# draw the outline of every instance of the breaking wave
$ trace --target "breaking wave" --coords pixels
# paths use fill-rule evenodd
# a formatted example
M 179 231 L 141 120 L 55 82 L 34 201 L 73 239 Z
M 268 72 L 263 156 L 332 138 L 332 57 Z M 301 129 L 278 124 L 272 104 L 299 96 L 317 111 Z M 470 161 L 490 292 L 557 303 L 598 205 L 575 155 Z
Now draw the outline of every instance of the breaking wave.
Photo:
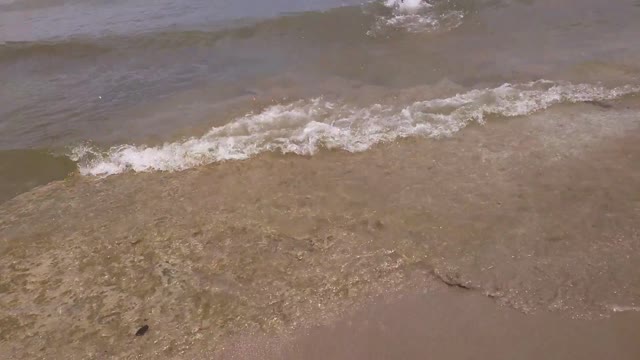
M 403 30 L 412 33 L 430 32 L 439 31 L 446 31 L 454 29 L 462 24 L 465 14 L 462 10 L 455 9 L 450 6 L 449 1 L 429 2 L 422 0 L 387 0 L 383 3 L 391 12 L 384 15 L 378 16 L 374 25 L 368 32 L 368 35 L 374 37 L 387 34 L 391 30 Z
M 142 172 L 157 171 L 177 171 L 221 161 L 246 159 L 264 152 L 277 152 L 311 156 L 322 148 L 344 150 L 350 152 L 362 152 L 376 144 L 414 136 L 434 138 L 450 136 L 473 122 L 484 123 L 488 116 L 510 117 L 527 115 L 560 103 L 572 103 L 609 100 L 640 91 L 640 86 L 625 86 L 612 89 L 594 85 L 563 83 L 541 80 L 525 84 L 505 84 L 496 88 L 474 90 L 448 98 L 425 100 L 402 106 L 393 106 L 376 104 L 360 108 L 332 102 L 319 98 L 272 106 L 259 113 L 251 113 L 236 119 L 223 126 L 212 128 L 202 136 L 152 147 L 143 145 L 122 145 L 113 147 L 105 151 L 86 145 L 73 148 L 71 158 L 77 162 L 82 175 L 104 176 L 130 171 Z

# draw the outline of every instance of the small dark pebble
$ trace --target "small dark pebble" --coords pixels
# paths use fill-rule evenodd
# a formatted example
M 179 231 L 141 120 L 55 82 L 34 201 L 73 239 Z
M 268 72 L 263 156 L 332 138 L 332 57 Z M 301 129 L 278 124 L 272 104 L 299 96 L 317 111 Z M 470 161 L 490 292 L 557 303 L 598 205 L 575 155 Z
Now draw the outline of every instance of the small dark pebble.
M 143 326 L 139 328 L 135 334 L 135 336 L 142 336 L 146 334 L 149 329 L 149 326 L 147 325 L 143 325 Z

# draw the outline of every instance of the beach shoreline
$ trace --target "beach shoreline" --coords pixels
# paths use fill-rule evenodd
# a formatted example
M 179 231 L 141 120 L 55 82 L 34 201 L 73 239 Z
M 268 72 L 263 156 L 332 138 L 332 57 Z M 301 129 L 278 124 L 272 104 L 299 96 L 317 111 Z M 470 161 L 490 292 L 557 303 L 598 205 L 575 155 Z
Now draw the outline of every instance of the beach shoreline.
M 601 359 L 609 357 L 620 359 L 637 359 L 640 355 L 640 345 L 637 340 L 637 326 L 640 316 L 637 312 L 617 313 L 602 319 L 571 319 L 560 313 L 544 312 L 525 314 L 508 307 L 501 306 L 491 299 L 476 292 L 435 285 L 420 294 L 410 292 L 388 298 L 374 299 L 357 311 L 331 324 L 304 329 L 286 337 L 251 335 L 235 337 L 215 356 L 197 351 L 185 354 L 185 358 L 254 359 L 352 359 L 452 359 Z
M 12 358 L 196 358 L 216 355 L 223 345 L 246 333 L 277 337 L 295 329 L 312 329 L 309 337 L 291 340 L 305 356 L 322 356 L 312 339 L 318 336 L 318 346 L 334 349 L 336 357 L 367 358 L 368 339 L 387 338 L 390 351 L 379 356 L 417 356 L 426 346 L 450 343 L 467 316 L 480 323 L 502 318 L 486 331 L 511 340 L 518 330 L 541 336 L 505 349 L 515 354 L 521 345 L 528 355 L 540 354 L 527 345 L 596 356 L 610 350 L 633 358 L 638 349 L 629 341 L 628 325 L 638 314 L 615 311 L 637 307 L 637 277 L 632 276 L 639 262 L 638 191 L 640 144 L 637 98 L 633 96 L 601 106 L 592 104 L 561 105 L 527 117 L 493 120 L 485 125 L 474 125 L 446 139 L 407 139 L 355 154 L 325 150 L 312 157 L 266 153 L 246 161 L 232 161 L 174 173 L 126 173 L 105 178 L 75 177 L 32 190 L 0 205 L 1 294 L 0 351 Z M 451 292 L 393 305 L 378 312 L 369 302 L 387 294 L 412 294 L 435 283 L 449 285 Z M 486 345 L 483 327 L 470 327 L 471 344 L 443 346 L 434 354 L 461 358 L 480 349 L 494 355 L 502 348 Z M 402 323 L 414 313 L 437 322 L 432 326 L 414 323 L 415 337 L 441 328 L 444 339 L 437 337 L 411 349 L 402 347 Z M 354 312 L 363 332 L 353 332 L 356 355 L 345 345 L 348 338 L 333 336 L 353 329 L 343 324 Z M 370 313 L 372 322 L 389 322 L 390 337 L 366 324 Z M 623 345 L 601 335 L 619 328 Z M 577 334 L 564 344 L 559 343 L 560 330 Z M 138 338 L 136 330 L 147 323 L 149 332 Z M 459 315 L 450 324 L 444 314 Z M 466 313 L 459 308 L 476 303 Z

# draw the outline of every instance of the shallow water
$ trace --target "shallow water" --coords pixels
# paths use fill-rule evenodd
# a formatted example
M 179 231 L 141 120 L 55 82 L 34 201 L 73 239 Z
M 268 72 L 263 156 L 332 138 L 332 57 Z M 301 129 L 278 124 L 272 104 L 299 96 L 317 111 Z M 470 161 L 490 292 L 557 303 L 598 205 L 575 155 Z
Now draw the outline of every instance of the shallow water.
M 202 137 L 209 129 L 240 120 L 248 113 L 261 114 L 275 104 L 289 105 L 298 100 L 309 101 L 318 97 L 363 110 L 382 102 L 399 110 L 414 103 L 484 88 L 497 88 L 505 83 L 522 84 L 543 79 L 609 86 L 638 86 L 638 16 L 640 9 L 633 1 L 591 2 L 560 1 L 500 2 L 458 0 L 433 2 L 433 6 L 400 7 L 391 2 L 354 3 L 325 1 L 301 2 L 282 1 L 262 2 L 258 7 L 247 2 L 190 2 L 149 6 L 136 2 L 116 3 L 17 1 L 0 6 L 0 80 L 0 152 L 38 149 L 74 158 L 74 149 L 102 153 L 114 146 L 129 144 L 152 146 L 191 137 Z M 67 168 L 41 167 L 36 158 L 21 165 L 43 173 L 41 179 L 60 178 Z M 203 156 L 211 160 L 193 161 L 190 153 L 174 169 L 217 160 L 216 152 Z M 129 162 L 162 162 L 164 154 L 155 159 L 133 159 Z
M 311 157 L 264 154 L 247 161 L 234 161 L 177 172 L 128 173 L 102 178 L 77 176 L 21 195 L 0 207 L 0 270 L 5 275 L 0 300 L 7 313 L 0 327 L 5 342 L 0 349 L 16 358 L 36 356 L 42 350 L 50 357 L 94 358 L 105 352 L 117 357 L 180 357 L 189 353 L 215 354 L 226 340 L 241 334 L 279 334 L 329 323 L 376 295 L 422 289 L 426 292 L 433 281 L 474 292 L 526 313 L 553 311 L 560 317 L 595 318 L 637 309 L 639 296 L 640 232 L 638 228 L 640 129 L 636 96 L 606 103 L 562 105 L 526 118 L 504 119 L 470 127 L 444 140 L 409 139 L 381 145 L 364 152 L 322 151 Z M 153 331 L 145 341 L 130 343 L 132 334 L 142 323 L 149 323 Z
M 386 99 L 409 87 L 431 85 L 447 80 L 468 90 L 543 79 L 615 85 L 637 85 L 638 36 L 640 8 L 631 1 L 528 1 L 440 1 L 414 11 L 398 10 L 378 2 L 359 4 L 331 1 L 282 1 L 262 2 L 194 2 L 146 5 L 135 2 L 118 2 L 102 5 L 90 2 L 55 3 L 19 2 L 0 11 L 0 52 L 2 88 L 0 95 L 1 149 L 46 148 L 62 150 L 82 142 L 92 141 L 98 146 L 166 141 L 187 134 L 200 136 L 205 128 L 234 121 L 225 110 L 232 102 L 245 112 L 262 110 L 265 105 L 252 108 L 253 98 L 287 104 L 287 98 L 309 98 L 317 96 L 349 97 L 375 86 Z M 379 26 L 381 22 L 405 16 L 434 20 L 434 25 L 416 29 L 400 20 L 393 26 Z M 459 13 L 459 26 L 440 25 L 437 20 L 453 12 Z
M 640 212 L 640 132 L 638 95 L 640 91 L 640 8 L 636 1 L 499 1 L 445 0 L 428 3 L 313 1 L 143 3 L 139 2 L 67 2 L 23 0 L 0 4 L 0 202 L 0 310 L 0 350 L 16 358 L 41 356 L 82 358 L 103 356 L 178 357 L 186 351 L 217 352 L 221 342 L 241 333 L 280 333 L 331 322 L 376 295 L 422 289 L 438 282 L 481 294 L 524 313 L 555 311 L 566 317 L 597 318 L 637 310 L 640 305 Z M 148 342 L 130 343 L 131 329 L 146 321 L 152 324 Z
M 166 3 L 114 2 L 106 5 L 93 2 L 17 1 L 0 6 L 0 138 L 0 151 L 40 149 L 73 157 L 74 150 L 90 148 L 93 153 L 108 151 L 110 147 L 124 145 L 151 146 L 202 135 L 228 123 L 240 121 L 248 113 L 268 115 L 271 105 L 294 106 L 297 100 L 308 101 L 320 97 L 343 106 L 366 110 L 380 102 L 399 111 L 415 102 L 447 97 L 477 89 L 496 89 L 506 83 L 523 84 L 544 79 L 612 88 L 638 85 L 640 41 L 638 37 L 640 8 L 632 1 L 620 0 L 604 3 L 600 1 L 434 1 L 432 5 L 412 6 L 392 2 L 296 1 L 260 2 L 234 1 Z M 190 153 L 175 168 L 191 167 Z M 337 119 L 340 113 L 323 117 Z M 24 166 L 39 167 L 27 161 Z M 214 153 L 205 158 L 218 159 Z M 164 161 L 160 158 L 140 161 Z

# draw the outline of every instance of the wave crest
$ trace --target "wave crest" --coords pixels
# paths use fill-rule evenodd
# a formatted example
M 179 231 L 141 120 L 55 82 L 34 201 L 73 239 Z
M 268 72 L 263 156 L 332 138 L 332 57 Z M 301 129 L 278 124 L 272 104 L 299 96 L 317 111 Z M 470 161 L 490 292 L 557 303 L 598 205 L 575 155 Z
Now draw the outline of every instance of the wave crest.
M 384 35 L 393 30 L 401 30 L 412 33 L 416 33 L 442 31 L 449 31 L 461 25 L 465 16 L 463 11 L 450 8 L 447 3 L 433 3 L 422 0 L 388 0 L 383 4 L 390 10 L 389 14 L 378 16 L 373 26 L 366 34 L 374 37 Z
M 474 90 L 448 98 L 419 101 L 403 107 L 376 104 L 368 107 L 358 108 L 343 104 L 337 104 L 319 98 L 272 106 L 257 114 L 250 113 L 223 126 L 211 128 L 205 135 L 155 147 L 130 145 L 120 145 L 103 152 L 87 145 L 73 148 L 71 158 L 78 162 L 81 174 L 85 175 L 104 176 L 130 171 L 142 172 L 155 171 L 177 171 L 221 161 L 246 159 L 263 152 L 293 153 L 300 155 L 312 155 L 322 148 L 358 152 L 366 150 L 376 144 L 413 136 L 430 137 L 434 138 L 452 135 L 472 122 L 484 123 L 489 115 L 510 117 L 527 115 L 560 103 L 571 103 L 608 100 L 640 91 L 640 86 L 625 86 L 611 89 L 584 84 L 559 83 L 542 80 L 518 85 L 507 84 L 491 89 Z

